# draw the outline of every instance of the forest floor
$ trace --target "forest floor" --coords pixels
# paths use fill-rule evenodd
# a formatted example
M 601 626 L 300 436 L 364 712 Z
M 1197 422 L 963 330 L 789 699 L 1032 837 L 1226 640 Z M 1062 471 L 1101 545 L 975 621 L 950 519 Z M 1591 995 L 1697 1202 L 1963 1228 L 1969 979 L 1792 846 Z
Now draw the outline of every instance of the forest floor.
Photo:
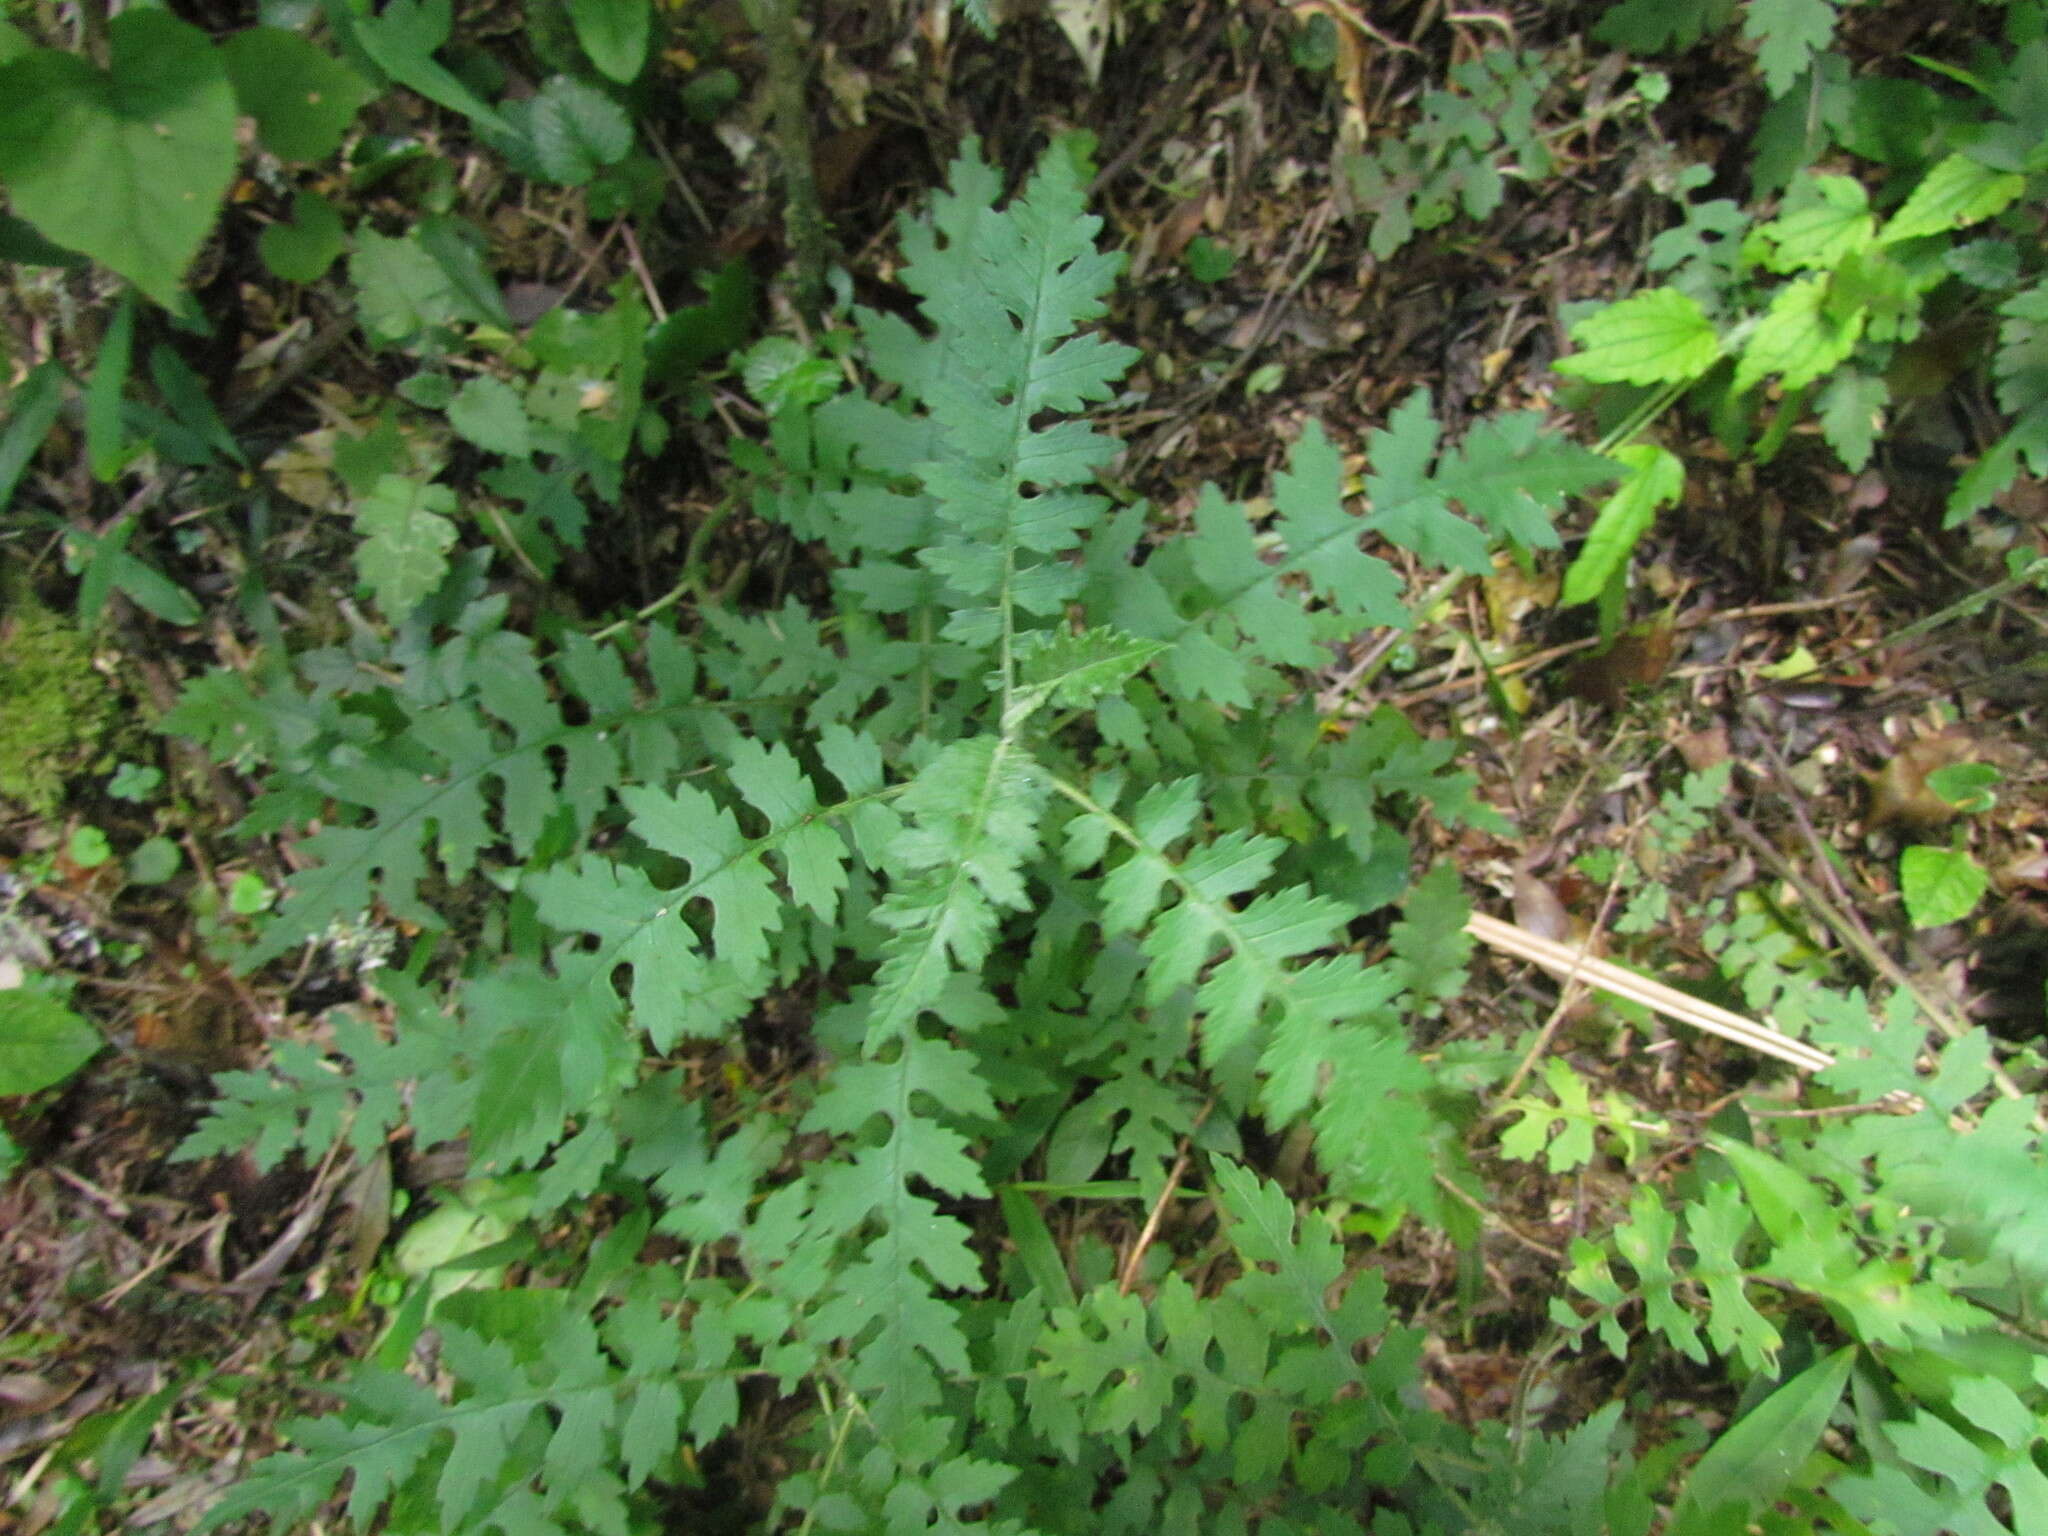
M 1427 389 L 1450 437 L 1477 414 L 1510 408 L 1568 414 L 1553 361 L 1567 349 L 1565 305 L 1634 289 L 1673 166 L 1699 162 L 1734 183 L 1763 100 L 1734 48 L 1688 54 L 1657 133 L 1584 38 L 1582 7 L 1461 16 L 1435 4 L 1380 6 L 1334 59 L 1301 61 L 1302 14 L 1217 0 L 1130 10 L 1097 79 L 1049 16 L 1013 20 L 987 41 L 942 11 L 826 2 L 816 18 L 816 160 L 826 208 L 861 302 L 892 303 L 893 217 L 935 186 L 952 145 L 973 132 L 997 167 L 1026 166 L 1055 130 L 1096 136 L 1095 204 L 1129 268 L 1105 329 L 1145 358 L 1103 426 L 1126 445 L 1108 478 L 1171 524 L 1208 484 L 1255 495 L 1310 417 L 1354 456 L 1399 403 Z M 1902 975 L 1953 1013 L 2020 1039 L 2041 1033 L 2048 956 L 2048 686 L 2021 665 L 2041 650 L 2048 615 L 2018 596 L 1920 635 L 1899 632 L 1996 579 L 2001 551 L 1940 527 L 1947 445 L 1973 426 L 1970 378 L 1934 388 L 1861 476 L 1844 475 L 1817 436 L 1796 432 L 1767 466 L 1731 463 L 1705 425 L 1673 413 L 1665 440 L 1691 467 L 1686 498 L 1639 546 L 1627 634 L 1602 650 L 1591 608 L 1560 609 L 1555 559 L 1463 586 L 1411 633 L 1337 654 L 1315 686 L 1328 700 L 1401 707 L 1427 736 L 1452 738 L 1516 834 L 1437 836 L 1476 904 L 1734 1006 L 1696 932 L 1707 898 L 1752 891 L 1787 943 L 1827 953 L 1847 978 Z M 246 1161 L 173 1162 L 218 1069 L 252 1066 L 289 1020 L 348 996 L 350 981 L 282 967 L 240 978 L 212 961 L 190 904 L 69 857 L 78 828 L 167 837 L 222 881 L 251 856 L 232 838 L 239 788 L 216 771 L 218 795 L 139 807 L 79 786 L 55 812 L 0 811 L 0 868 L 47 870 L 0 905 L 81 980 L 78 998 L 118 1045 L 59 1091 L 5 1112 L 28 1161 L 0 1191 L 0 1468 L 26 1497 L 0 1516 L 0 1533 L 38 1533 L 57 1507 L 40 1469 L 81 1422 L 122 1408 L 150 1439 L 119 1500 L 129 1527 L 187 1526 L 235 1467 L 270 1449 L 292 1386 L 370 1335 L 392 1194 L 343 1162 L 258 1175 Z M 1410 1319 L 1430 1329 L 1439 1405 L 1483 1418 L 1515 1390 L 1572 1238 L 1592 1211 L 1626 1197 L 1592 1173 L 1493 1167 L 1501 1203 L 1475 1269 L 1447 1240 L 1418 1236 L 1389 1246 L 1389 1275 Z M 1449 69 L 1503 43 L 1550 51 L 1557 81 L 1540 118 L 1557 171 L 1532 187 L 1510 177 L 1498 212 L 1425 231 L 1377 257 L 1369 217 L 1334 170 L 1342 133 L 1398 133 Z M 1578 1067 L 1669 1123 L 1700 1127 L 1762 1068 L 1742 1047 L 1664 1030 L 1495 955 L 1449 1011 L 1444 1034 L 1510 1035 L 1552 1022 Z M 690 422 L 629 496 L 635 536 L 571 569 L 569 598 L 593 612 L 652 603 L 727 475 L 721 429 Z M 2002 770 L 1997 807 L 1967 827 L 1996 895 L 1970 922 L 1915 932 L 1897 894 L 1899 840 L 1947 817 L 1923 784 L 1929 769 L 1967 757 Z M 1677 764 L 1732 767 L 1725 827 L 1658 874 L 1673 898 L 1656 933 L 1621 936 L 1584 856 L 1630 843 Z M 503 265 L 538 285 L 594 291 L 669 261 L 530 188 L 474 193 Z M 699 198 L 694 223 L 669 232 L 700 270 L 739 256 L 772 283 L 782 257 L 774 191 L 737 131 L 670 147 Z M 342 330 L 311 363 L 289 348 L 237 375 L 274 466 L 343 408 L 390 393 L 393 365 Z M 141 715 L 160 711 L 188 675 L 237 657 L 227 625 L 179 634 L 130 612 L 97 657 Z M 211 294 L 245 349 L 317 315 L 283 312 L 245 242 L 223 241 Z M 742 517 L 720 529 L 708 560 L 742 592 L 784 582 L 803 551 Z M 1897 50 L 1895 6 L 1847 12 L 1849 52 Z M 332 533 L 279 527 L 315 600 Z M 1721 1386 L 1670 1383 L 1672 1412 L 1726 1413 Z M 129 728 L 114 755 L 165 762 L 161 742 Z M 736 30 L 727 62 L 750 93 L 760 64 Z M 2048 537 L 2048 494 L 2007 509 Z M 234 573 L 193 565 L 191 585 L 226 593 Z M 402 1163 L 398 1205 L 438 1170 Z M 151 1404 L 203 1365 L 208 1388 Z

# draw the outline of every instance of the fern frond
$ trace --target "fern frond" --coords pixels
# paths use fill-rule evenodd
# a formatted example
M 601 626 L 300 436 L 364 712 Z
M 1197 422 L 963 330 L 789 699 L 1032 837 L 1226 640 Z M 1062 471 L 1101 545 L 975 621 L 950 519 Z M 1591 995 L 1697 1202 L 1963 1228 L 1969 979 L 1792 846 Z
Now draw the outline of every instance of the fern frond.
M 1206 1013 L 1203 1060 L 1213 1063 L 1250 1039 L 1262 1005 L 1286 989 L 1286 962 L 1328 945 L 1350 914 L 1341 905 L 1296 888 L 1257 895 L 1241 907 L 1234 902 L 1262 885 L 1286 845 L 1281 839 L 1236 832 L 1197 846 L 1179 860 L 1165 851 L 1190 831 L 1200 810 L 1200 779 L 1187 778 L 1147 791 L 1127 822 L 1080 787 L 1060 782 L 1055 786 L 1084 812 L 1069 832 L 1069 866 L 1079 869 L 1110 835 L 1132 850 L 1103 880 L 1104 923 L 1109 932 L 1141 932 L 1139 943 L 1149 962 L 1145 996 L 1155 1005 L 1179 987 L 1190 985 L 1219 948 L 1229 953 L 1199 985 L 1196 1000 Z M 1169 891 L 1180 898 L 1153 921 Z
M 1017 666 L 1016 687 L 1005 710 L 1003 730 L 1012 735 L 1035 711 L 1049 703 L 1061 708 L 1083 708 L 1121 689 L 1165 649 L 1161 642 L 1142 640 L 1105 627 L 1082 631 L 1036 631 L 1021 637 L 1015 651 Z M 991 679 L 991 687 L 1001 687 L 1000 677 Z
M 1326 664 L 1325 630 L 1347 634 L 1368 626 L 1407 624 L 1400 579 L 1390 566 L 1359 547 L 1366 521 L 1344 510 L 1341 461 L 1319 426 L 1310 423 L 1292 452 L 1289 470 L 1275 478 L 1279 559 L 1270 564 L 1247 514 L 1206 485 L 1195 508 L 1192 534 L 1166 541 L 1141 567 L 1131 564 L 1144 529 L 1144 508 L 1127 509 L 1089 545 L 1083 601 L 1091 619 L 1170 646 L 1158 666 L 1170 692 L 1180 699 L 1210 699 L 1222 705 L 1250 706 L 1259 660 L 1278 666 L 1313 667 Z M 1318 595 L 1325 606 L 1317 617 L 1310 604 Z
M 1098 860 L 1112 836 L 1132 851 L 1103 878 L 1104 925 L 1112 931 L 1143 930 L 1137 943 L 1147 959 L 1146 998 L 1155 1005 L 1191 983 L 1202 1015 L 1201 1058 L 1214 1067 L 1243 1047 L 1267 1077 L 1261 1096 L 1270 1119 L 1284 1124 L 1313 1106 L 1323 1159 L 1378 1194 L 1436 1210 L 1431 1159 L 1416 1156 L 1440 1122 L 1425 1100 L 1433 1075 L 1402 1046 L 1390 1005 L 1404 978 L 1386 965 L 1367 967 L 1347 957 L 1296 964 L 1330 945 L 1352 913 L 1346 905 L 1293 885 L 1259 892 L 1286 844 L 1277 838 L 1234 832 L 1196 846 L 1178 859 L 1166 850 L 1190 831 L 1199 811 L 1199 780 L 1187 779 L 1146 792 L 1127 823 L 1094 794 L 1060 780 L 1054 786 L 1083 810 L 1068 832 L 1068 865 L 1079 870 Z M 1179 898 L 1153 917 L 1170 894 Z
M 708 1339 L 723 1335 L 684 1370 L 681 1331 L 644 1286 L 598 1325 L 579 1311 L 566 1290 L 527 1290 L 452 1297 L 437 1312 L 441 1364 L 456 1384 L 448 1400 L 404 1375 L 367 1365 L 333 1389 L 346 1404 L 339 1416 L 293 1421 L 287 1431 L 301 1449 L 265 1457 L 201 1521 L 200 1532 L 248 1515 L 267 1514 L 280 1532 L 316 1511 L 349 1476 L 348 1515 L 357 1527 L 369 1530 L 387 1504 L 386 1529 L 472 1536 L 494 1529 L 609 1528 L 605 1509 L 623 1513 L 623 1496 L 671 1457 L 686 1415 L 714 1436 L 722 1426 L 716 1402 L 705 1416 L 703 1381 L 725 1375 L 733 1330 L 714 1313 L 706 1313 Z M 698 1396 L 694 1406 L 682 1384 L 688 1380 Z
M 905 227 L 903 282 L 920 296 L 952 387 L 926 392 L 924 406 L 941 431 L 937 456 L 918 472 L 950 535 L 918 556 L 970 602 L 946 626 L 947 637 L 979 644 L 1009 635 L 1012 606 L 1042 617 L 1057 612 L 1076 587 L 1068 568 L 1047 558 L 1070 549 L 1107 508 L 1106 500 L 1080 489 L 1116 451 L 1116 443 L 1078 420 L 1033 426 L 1041 412 L 1067 412 L 1103 398 L 1138 355 L 1132 349 L 1077 332 L 1100 315 L 1123 258 L 1094 245 L 1101 221 L 1086 212 L 1085 191 L 1072 155 L 1047 154 L 1020 196 L 1002 211 L 993 208 L 994 178 L 971 140 L 951 169 L 951 191 L 935 199 L 930 224 Z
M 618 1000 L 610 975 L 619 964 L 632 967 L 631 1002 L 635 1021 L 662 1050 L 684 1037 L 713 1038 L 771 981 L 769 941 L 793 901 L 829 922 L 846 879 L 845 834 L 825 823 L 830 816 L 853 814 L 879 792 L 879 761 L 844 737 L 837 762 L 861 776 L 864 787 L 828 812 L 788 750 L 738 738 L 729 750 L 735 784 L 745 802 L 768 821 L 762 836 L 746 836 L 732 811 L 692 784 L 666 792 L 638 786 L 621 791 L 633 832 L 651 847 L 683 861 L 690 874 L 680 886 L 662 886 L 637 867 L 593 854 L 529 877 L 540 918 L 562 932 L 595 936 L 594 953 L 565 957 L 564 978 L 572 967 L 579 981 L 572 994 L 602 1012 Z M 707 950 L 686 913 L 699 900 L 711 907 L 711 944 Z M 783 867 L 783 883 L 765 861 L 772 853 Z
M 666 694 L 649 705 L 638 699 L 616 654 L 581 639 L 570 639 L 544 669 L 529 640 L 485 627 L 438 652 L 432 666 L 412 669 L 401 688 L 370 691 L 383 716 L 403 723 L 376 741 L 329 738 L 300 745 L 301 773 L 281 805 L 259 804 L 251 821 L 273 827 L 321 814 L 322 798 L 346 808 L 296 847 L 307 862 L 239 964 L 251 969 L 317 936 L 333 922 L 351 920 L 380 898 L 394 915 L 437 929 L 442 918 L 419 892 L 436 870 L 455 881 L 471 875 L 483 850 L 501 844 L 516 858 L 530 857 L 549 819 L 566 811 L 572 835 L 581 835 L 629 772 L 667 774 L 680 759 L 678 736 L 701 707 L 689 693 Z M 267 700 L 255 707 L 281 750 L 308 722 L 305 703 L 287 688 L 272 711 Z M 694 671 L 671 633 L 649 639 L 658 681 L 686 683 Z M 227 728 L 205 731 L 211 751 L 232 752 L 252 734 L 250 704 L 231 711 Z M 171 729 L 196 730 L 218 691 L 193 695 L 166 723 Z M 559 697 L 576 698 L 588 718 L 571 724 Z M 328 710 L 312 719 L 346 729 L 350 722 Z
M 863 1409 L 886 1436 L 930 1414 L 940 1398 L 944 1379 L 968 1373 L 969 1351 L 959 1312 L 938 1291 L 980 1291 L 985 1283 L 965 1225 L 915 1189 L 921 1184 L 955 1197 L 986 1197 L 988 1191 L 965 1136 L 946 1122 L 962 1119 L 993 1122 L 997 1107 L 969 1051 L 912 1029 L 887 1059 L 870 1059 L 840 1068 L 803 1122 L 803 1129 L 855 1138 L 850 1158 L 824 1168 L 818 1176 L 808 1243 L 831 1245 L 853 1237 L 855 1257 L 842 1267 L 806 1325 L 814 1337 L 847 1346 L 854 1355 L 847 1382 L 862 1395 Z M 981 1014 L 964 988 L 955 988 L 955 1005 L 934 999 L 951 1019 L 973 1023 Z M 866 1132 L 877 1118 L 886 1123 L 879 1142 Z
M 1005 738 L 983 735 L 947 746 L 905 790 L 898 805 L 908 823 L 883 854 L 896 884 L 872 915 L 894 934 L 885 944 L 865 1037 L 870 1053 L 913 1030 L 917 1016 L 937 999 L 953 970 L 977 968 L 990 952 L 1000 914 L 1029 906 L 1020 870 L 1038 847 L 1038 808 L 1046 797 L 1042 773 L 1026 753 Z
M 421 1147 L 459 1137 L 471 1121 L 476 1089 L 464 1065 L 479 1042 L 417 985 L 398 975 L 381 976 L 379 989 L 394 1003 L 400 1022 L 388 1041 L 364 1020 L 345 1010 L 332 1014 L 332 1055 L 290 1038 L 277 1042 L 269 1070 L 222 1073 L 214 1079 L 219 1098 L 174 1154 L 182 1161 L 248 1148 L 259 1170 L 268 1170 L 297 1148 L 315 1161 L 342 1139 L 360 1159 L 374 1152 L 409 1114 Z M 411 1086 L 430 1079 L 439 1086 L 428 1102 L 412 1102 Z

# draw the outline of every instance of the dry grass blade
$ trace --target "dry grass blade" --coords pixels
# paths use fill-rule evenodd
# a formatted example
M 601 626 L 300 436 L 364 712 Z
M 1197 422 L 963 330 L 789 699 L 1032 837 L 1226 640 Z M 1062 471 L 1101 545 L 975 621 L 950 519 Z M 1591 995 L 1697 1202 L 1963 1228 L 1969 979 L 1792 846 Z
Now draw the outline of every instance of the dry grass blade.
M 1513 924 L 1482 914 L 1473 914 L 1465 931 L 1488 945 L 1556 974 L 1640 1003 L 1666 1017 L 1747 1046 L 1808 1072 L 1833 1065 L 1833 1056 L 1770 1027 L 1701 1000 L 1562 943 L 1543 938 Z

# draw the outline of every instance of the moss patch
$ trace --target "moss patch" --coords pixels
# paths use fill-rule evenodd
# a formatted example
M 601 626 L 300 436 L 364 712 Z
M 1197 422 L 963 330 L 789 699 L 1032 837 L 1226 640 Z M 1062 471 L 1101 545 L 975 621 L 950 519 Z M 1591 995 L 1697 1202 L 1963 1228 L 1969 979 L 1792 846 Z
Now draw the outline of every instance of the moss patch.
M 72 780 L 94 769 L 104 738 L 119 716 L 119 700 L 111 683 L 94 668 L 89 638 L 51 611 L 26 598 L 16 598 L 0 621 L 0 797 L 43 815 L 55 811 Z

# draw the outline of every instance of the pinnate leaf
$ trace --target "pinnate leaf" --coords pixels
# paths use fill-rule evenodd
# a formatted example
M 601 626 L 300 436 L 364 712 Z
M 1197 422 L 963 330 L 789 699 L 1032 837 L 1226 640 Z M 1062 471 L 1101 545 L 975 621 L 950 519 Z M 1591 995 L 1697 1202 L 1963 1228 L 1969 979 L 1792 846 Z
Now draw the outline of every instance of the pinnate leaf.
M 1475 424 L 1455 451 L 1446 454 L 1436 476 L 1444 494 L 1481 520 L 1493 533 L 1527 548 L 1558 548 L 1560 541 L 1550 516 L 1568 497 L 1616 477 L 1615 463 L 1546 430 L 1539 412 L 1515 412 L 1489 417 Z
M 1090 538 L 1084 601 L 1096 621 L 1168 646 L 1157 661 L 1168 690 L 1183 698 L 1208 698 L 1225 705 L 1248 704 L 1259 658 L 1296 667 L 1321 664 L 1315 610 L 1303 602 L 1304 587 L 1318 602 L 1316 607 L 1349 632 L 1371 625 L 1399 625 L 1408 621 L 1399 579 L 1385 561 L 1364 552 L 1360 542 L 1371 521 L 1345 509 L 1340 456 L 1319 426 L 1311 424 L 1294 447 L 1288 469 L 1274 481 L 1279 560 L 1271 562 L 1246 509 L 1229 504 L 1213 486 L 1204 486 L 1194 511 L 1193 535 L 1173 539 L 1135 570 L 1131 564 L 1144 531 L 1143 507 L 1122 512 Z M 1444 510 L 1445 521 L 1470 528 Z
M 1400 581 L 1386 563 L 1360 549 L 1361 521 L 1343 508 L 1342 461 L 1319 423 L 1312 420 L 1306 425 L 1285 469 L 1274 477 L 1274 501 L 1288 569 L 1301 573 L 1310 586 L 1357 626 L 1404 623 Z M 1380 527 L 1378 492 L 1374 492 L 1375 515 L 1362 526 Z
M 1587 1085 L 1561 1058 L 1553 1058 L 1545 1064 L 1545 1076 L 1557 1101 L 1554 1105 L 1528 1094 L 1500 1104 L 1500 1112 L 1521 1115 L 1520 1121 L 1504 1130 L 1500 1143 L 1502 1154 L 1529 1162 L 1541 1157 L 1553 1172 L 1563 1172 L 1590 1163 L 1595 1149 L 1595 1132 L 1601 1118 L 1592 1110 Z
M 1437 450 L 1439 430 L 1428 389 L 1417 390 L 1391 415 L 1387 429 L 1372 432 L 1368 448 L 1372 470 L 1366 483 L 1373 510 L 1368 526 L 1434 564 L 1479 574 L 1490 569 L 1490 556 L 1481 530 L 1448 510 L 1448 488 L 1430 478 L 1430 467 Z
M 1836 20 L 1836 0 L 1748 0 L 1743 27 L 1743 37 L 1759 45 L 1758 60 L 1772 96 L 1784 96 L 1817 53 L 1825 50 L 1832 39 Z
M 1017 647 L 1018 687 L 1008 709 L 1005 724 L 1013 728 L 1045 703 L 1061 708 L 1082 708 L 1119 689 L 1166 649 L 1164 642 L 1134 638 L 1106 626 L 1084 631 L 1037 632 L 1024 638 Z
M 1641 55 L 1691 46 L 1708 32 L 1726 26 L 1734 17 L 1737 0 L 1623 0 L 1606 8 L 1594 29 L 1595 38 Z
M 387 617 L 397 622 L 442 583 L 447 571 L 447 553 L 458 537 L 449 516 L 456 511 L 456 496 L 452 488 L 399 475 L 384 475 L 354 510 L 355 524 L 364 541 L 355 553 L 358 573 Z
M 1123 258 L 1096 248 L 1100 219 L 1089 214 L 1072 156 L 1049 153 L 1019 196 L 999 214 L 993 208 L 992 178 L 971 141 L 951 171 L 952 190 L 936 199 L 931 224 L 906 226 L 904 279 L 944 338 L 921 366 L 947 383 L 924 391 L 930 418 L 940 431 L 938 456 L 918 471 L 951 535 L 920 552 L 920 560 L 971 599 L 1015 604 L 1034 615 L 1059 612 L 1077 584 L 1066 567 L 1047 558 L 1075 546 L 1080 530 L 1100 519 L 1108 503 L 1082 487 L 1116 450 L 1114 442 L 1077 419 L 1033 427 L 1034 417 L 1104 399 L 1137 353 L 1079 330 L 1106 312 L 1104 299 Z M 972 643 L 991 639 L 1002 629 L 996 608 L 964 604 L 947 626 L 947 636 Z
M 991 951 L 999 910 L 1023 910 L 1029 903 L 1019 870 L 1038 847 L 1038 809 L 1045 796 L 1045 780 L 1034 762 L 1011 742 L 991 735 L 950 744 L 917 776 L 899 801 L 909 823 L 888 844 L 884 860 L 904 877 L 875 911 L 876 920 L 894 932 L 886 943 L 867 1030 L 869 1051 L 913 1029 L 917 1016 L 939 999 L 954 968 L 977 968 Z
M 468 380 L 450 401 L 447 408 L 450 425 L 466 439 L 485 450 L 520 460 L 532 452 L 531 426 L 518 393 L 507 382 L 486 376 Z

